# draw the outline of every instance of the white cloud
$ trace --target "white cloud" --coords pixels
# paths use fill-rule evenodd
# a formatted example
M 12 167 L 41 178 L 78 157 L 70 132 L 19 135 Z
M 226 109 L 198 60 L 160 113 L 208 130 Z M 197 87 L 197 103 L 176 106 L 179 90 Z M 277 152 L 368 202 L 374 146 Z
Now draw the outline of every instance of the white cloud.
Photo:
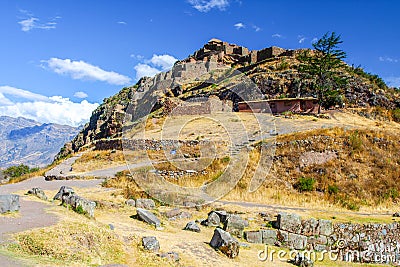
M 177 60 L 176 58 L 170 55 L 166 54 L 162 55 L 158 55 L 154 54 L 152 58 L 149 60 L 145 62 L 150 63 L 152 63 L 154 66 L 159 67 L 161 67 L 163 71 L 164 70 L 171 68 Z
M 280 34 L 276 33 L 271 36 L 274 38 L 282 38 L 284 37 Z
M 88 121 L 93 110 L 98 107 L 99 104 L 95 103 L 89 103 L 88 101 L 84 100 L 80 102 L 72 102 L 70 99 L 59 96 L 54 96 L 48 97 L 30 92 L 30 91 L 20 89 L 8 86 L 0 86 L 0 115 L 15 117 L 23 117 L 44 123 L 52 123 L 65 124 L 73 126 L 78 126 Z M 12 95 L 13 99 L 6 98 Z
M 317 36 L 316 38 L 315 36 L 311 41 L 311 43 L 316 43 L 318 40 Z
M 255 25 L 252 26 L 252 28 L 256 31 L 254 32 L 258 32 L 262 29 L 261 28 Z
M 392 87 L 399 87 L 400 89 L 400 77 L 389 77 L 385 79 L 384 79 L 387 84 Z
M 238 30 L 246 27 L 245 26 L 243 23 L 239 22 L 239 23 L 234 24 L 234 27 Z
M 229 5 L 229 1 L 227 0 L 188 0 L 189 4 L 193 5 L 192 6 L 192 7 L 201 12 L 207 12 L 214 8 L 216 8 L 222 11 L 226 9 Z
M 20 10 L 20 14 L 21 13 L 26 17 L 17 22 L 21 25 L 21 30 L 25 32 L 29 32 L 33 29 L 43 29 L 47 30 L 56 28 L 57 23 L 56 21 L 62 17 L 58 16 L 55 17 L 49 21 L 44 23 L 40 23 L 40 19 L 36 17 L 32 16 L 34 15 L 28 11 L 24 10 Z
M 68 59 L 50 58 L 52 59 L 41 61 L 45 62 L 50 69 L 59 74 L 66 75 L 70 75 L 73 79 L 88 80 L 93 80 L 106 82 L 110 84 L 119 85 L 125 85 L 131 82 L 130 78 L 112 71 L 106 71 L 97 66 L 92 65 L 83 61 L 75 61 Z
M 136 72 L 136 79 L 138 80 L 144 76 L 151 77 L 160 72 L 162 71 L 158 69 L 150 66 L 146 64 L 138 63 L 134 68 Z
M 136 78 L 137 80 L 145 76 L 151 77 L 160 72 L 169 70 L 174 64 L 177 60 L 176 58 L 170 55 L 166 54 L 162 55 L 158 55 L 154 54 L 151 59 L 147 60 L 146 60 L 142 63 L 137 64 L 134 68 L 136 72 Z
M 83 98 L 81 99 L 88 97 L 88 96 L 85 92 L 79 91 L 77 92 L 76 93 L 75 91 L 74 96 L 78 98 Z
M 304 42 L 307 38 L 301 35 L 298 36 L 298 41 L 300 44 L 304 43 Z
M 380 56 L 379 59 L 379 61 L 386 62 L 396 63 L 400 61 L 399 60 L 394 58 L 388 57 L 384 57 Z
M 137 54 L 131 54 L 130 57 L 136 60 L 143 60 L 144 58 L 144 56 Z
M 128 24 L 124 21 L 118 21 L 117 24 L 127 25 Z

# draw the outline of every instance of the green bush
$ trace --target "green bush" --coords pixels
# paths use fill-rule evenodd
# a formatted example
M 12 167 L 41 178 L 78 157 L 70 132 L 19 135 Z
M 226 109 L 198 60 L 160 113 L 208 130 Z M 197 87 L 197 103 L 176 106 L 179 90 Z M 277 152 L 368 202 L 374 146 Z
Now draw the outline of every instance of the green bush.
M 333 185 L 329 185 L 328 188 L 328 193 L 332 195 L 333 194 L 337 194 L 339 190 L 338 186 L 335 184 Z
M 392 110 L 392 117 L 394 121 L 399 122 L 400 122 L 400 109 L 394 109 L 396 110 Z
M 296 186 L 299 191 L 302 192 L 309 191 L 313 191 L 314 189 L 315 182 L 316 182 L 314 178 L 306 177 L 301 177 L 298 182 Z
M 39 168 L 30 168 L 29 166 L 22 164 L 17 166 L 12 166 L 3 171 L 4 175 L 12 179 L 12 178 L 16 178 L 26 174 L 34 172 L 39 170 Z

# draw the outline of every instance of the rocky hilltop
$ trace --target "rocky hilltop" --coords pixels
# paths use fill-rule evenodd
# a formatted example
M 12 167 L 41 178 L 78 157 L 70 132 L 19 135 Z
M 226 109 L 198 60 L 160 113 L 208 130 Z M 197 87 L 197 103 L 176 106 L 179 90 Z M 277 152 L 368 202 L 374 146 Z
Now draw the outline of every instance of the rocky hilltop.
M 78 129 L 70 126 L 54 124 L 42 124 L 35 121 L 20 117 L 18 118 L 13 118 L 5 116 L 0 116 L 0 166 L 1 168 L 19 164 L 25 164 L 31 166 L 43 166 L 51 163 L 54 157 L 65 142 L 69 141 L 78 133 Z
M 195 79 L 199 72 L 212 72 L 218 64 L 230 67 L 245 74 L 258 86 L 267 99 L 287 97 L 312 97 L 316 95 L 311 83 L 303 79 L 298 70 L 300 63 L 297 58 L 305 49 L 289 50 L 274 46 L 258 50 L 250 50 L 245 47 L 227 43 L 217 39 L 211 39 L 208 43 L 185 59 L 177 62 L 170 71 L 158 74 L 151 78 L 147 77 L 142 78 L 133 86 L 123 88 L 119 93 L 106 99 L 93 113 L 89 122 L 73 141 L 66 144 L 57 157 L 63 157 L 71 152 L 75 152 L 83 147 L 91 145 L 97 141 L 106 138 L 119 138 L 126 110 L 130 102 L 137 103 L 136 107 L 139 111 L 149 98 L 156 99 L 155 109 L 166 107 L 174 99 L 182 99 L 186 100 L 195 97 L 208 97 L 213 94 L 223 100 L 229 100 L 233 102 L 233 108 L 237 107 L 236 103 L 241 100 L 237 95 L 229 93 L 229 88 L 223 87 L 216 87 L 207 83 L 196 82 L 185 85 L 175 82 L 179 79 L 190 77 Z M 395 109 L 400 107 L 400 96 L 399 91 L 388 87 L 378 76 L 364 72 L 362 68 L 343 64 L 342 75 L 346 77 L 348 82 L 344 90 L 344 95 L 341 100 L 342 106 L 367 108 L 376 106 L 388 109 Z

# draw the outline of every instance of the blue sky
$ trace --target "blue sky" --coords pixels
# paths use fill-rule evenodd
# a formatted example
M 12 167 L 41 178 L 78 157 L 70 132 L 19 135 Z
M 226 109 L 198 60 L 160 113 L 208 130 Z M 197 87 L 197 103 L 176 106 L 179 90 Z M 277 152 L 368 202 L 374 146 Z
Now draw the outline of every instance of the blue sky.
M 143 1 L 113 0 L 84 1 L 80 0 L 58 1 L 5 0 L 0 2 L 0 115 L 23 116 L 43 122 L 54 122 L 73 125 L 81 124 L 89 119 L 91 111 L 106 97 L 113 95 L 123 87 L 134 84 L 141 75 L 150 75 L 169 68 L 175 60 L 185 58 L 214 37 L 256 50 L 274 45 L 289 49 L 311 47 L 312 41 L 329 31 L 340 33 L 344 42 L 342 47 L 348 54 L 347 63 L 360 65 L 367 71 L 379 75 L 392 86 L 400 87 L 400 21 L 398 17 L 400 2 L 388 0 L 374 1 L 362 0 L 312 1 L 190 0 L 156 1 L 150 0 Z

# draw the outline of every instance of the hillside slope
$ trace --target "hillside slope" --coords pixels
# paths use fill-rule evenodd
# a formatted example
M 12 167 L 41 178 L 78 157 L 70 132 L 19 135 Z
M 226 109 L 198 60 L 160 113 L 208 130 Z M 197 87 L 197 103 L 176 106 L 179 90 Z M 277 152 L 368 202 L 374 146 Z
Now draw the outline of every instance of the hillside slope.
M 134 100 L 138 103 L 137 107 L 138 111 L 145 105 L 148 98 L 156 99 L 155 109 L 161 108 L 175 99 L 181 99 L 185 100 L 195 97 L 207 97 L 211 95 L 216 95 L 222 100 L 232 100 L 234 108 L 241 99 L 230 91 L 234 84 L 229 86 L 217 86 L 220 81 L 216 80 L 213 85 L 208 82 L 196 82 L 196 77 L 199 72 L 213 73 L 213 64 L 222 64 L 243 73 L 254 82 L 267 99 L 286 97 L 301 97 L 316 96 L 312 85 L 309 81 L 303 80 L 301 75 L 297 71 L 299 64 L 297 57 L 304 49 L 294 50 L 287 50 L 277 47 L 271 47 L 260 50 L 249 51 L 247 48 L 212 39 L 200 49 L 186 59 L 176 62 L 173 69 L 165 73 L 161 73 L 152 78 L 144 77 L 134 86 L 123 88 L 119 93 L 106 99 L 92 114 L 90 121 L 71 143 L 67 143 L 57 157 L 62 157 L 70 153 L 75 152 L 85 146 L 90 146 L 99 139 L 119 137 L 121 132 L 126 110 L 130 102 Z M 344 65 L 341 73 L 349 81 L 343 90 L 344 94 L 340 101 L 345 107 L 381 107 L 387 110 L 393 110 L 400 107 L 400 91 L 388 87 L 378 76 L 366 73 L 361 68 Z M 192 78 L 190 82 L 182 85 L 176 82 L 184 76 Z

